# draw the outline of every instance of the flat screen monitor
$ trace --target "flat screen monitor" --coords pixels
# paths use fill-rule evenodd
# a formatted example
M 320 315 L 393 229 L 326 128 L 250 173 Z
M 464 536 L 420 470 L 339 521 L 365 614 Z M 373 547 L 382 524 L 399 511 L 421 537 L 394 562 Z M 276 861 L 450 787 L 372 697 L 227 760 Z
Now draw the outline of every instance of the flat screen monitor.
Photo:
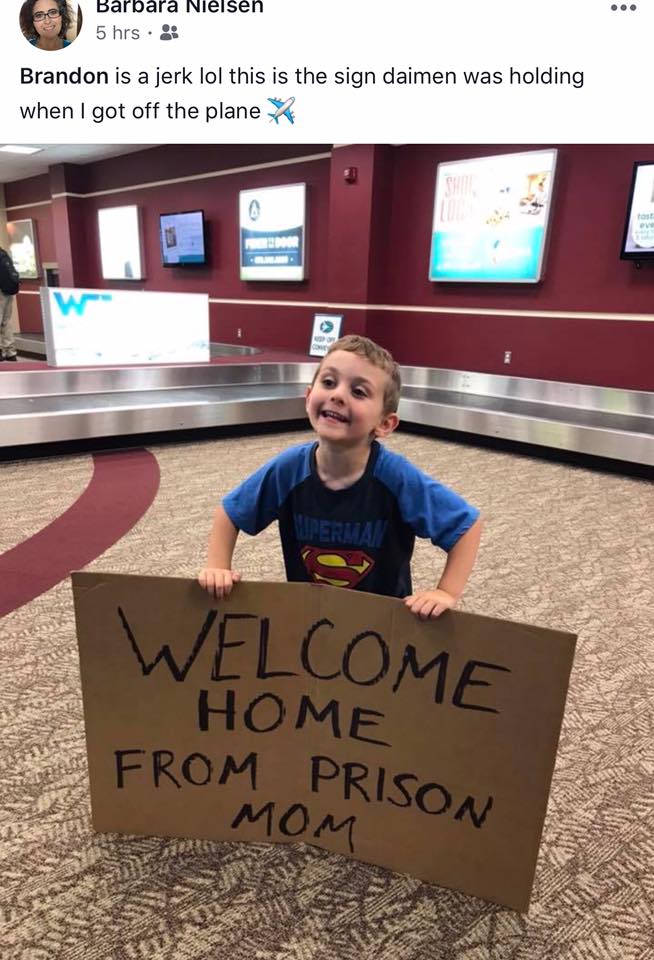
M 654 161 L 638 161 L 634 166 L 628 202 L 626 219 L 621 250 L 621 259 L 654 261 Z
M 296 183 L 241 191 L 239 195 L 240 252 L 240 279 L 248 281 L 266 280 L 299 281 L 306 279 L 306 183 Z
M 535 283 L 542 279 L 548 232 L 557 150 L 550 149 L 442 163 L 438 165 L 437 172 L 429 272 L 430 281 Z
M 205 228 L 203 210 L 160 214 L 160 240 L 162 265 L 166 267 L 174 266 L 203 265 L 207 263 L 207 255 L 205 239 Z

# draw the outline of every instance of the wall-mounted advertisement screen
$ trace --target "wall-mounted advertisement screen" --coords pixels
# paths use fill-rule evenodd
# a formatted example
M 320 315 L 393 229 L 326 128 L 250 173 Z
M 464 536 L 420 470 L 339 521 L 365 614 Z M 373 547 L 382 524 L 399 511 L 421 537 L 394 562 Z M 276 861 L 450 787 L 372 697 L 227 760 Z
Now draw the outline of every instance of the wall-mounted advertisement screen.
M 438 164 L 429 271 L 429 279 L 435 281 L 535 283 L 542 279 L 557 153 L 552 149 Z
M 202 265 L 206 264 L 204 218 L 202 210 L 164 214 L 160 215 L 160 238 L 162 266 Z
M 241 191 L 239 197 L 240 247 L 240 279 L 245 280 L 268 280 L 297 281 L 305 279 L 307 272 L 305 267 L 306 209 L 306 184 L 302 183 Z
M 621 251 L 621 259 L 644 260 L 654 260 L 654 162 L 635 162 L 627 209 L 627 214 Z
M 144 278 L 141 244 L 139 210 L 136 205 L 98 209 L 98 215 L 102 276 L 104 280 L 139 280 Z
M 40 291 L 48 364 L 79 366 L 195 362 L 208 362 L 210 358 L 208 295 L 179 293 L 42 287 Z
M 9 253 L 16 269 L 21 279 L 37 279 L 40 274 L 40 269 L 37 245 L 35 225 L 33 219 L 23 219 L 21 220 L 7 222 L 7 230 L 9 241 Z

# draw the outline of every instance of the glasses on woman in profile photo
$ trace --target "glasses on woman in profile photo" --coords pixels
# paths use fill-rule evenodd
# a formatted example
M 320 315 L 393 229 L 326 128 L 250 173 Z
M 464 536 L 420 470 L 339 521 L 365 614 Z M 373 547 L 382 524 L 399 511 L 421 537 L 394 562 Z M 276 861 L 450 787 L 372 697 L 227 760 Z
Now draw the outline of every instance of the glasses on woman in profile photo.
M 40 22 L 48 18 L 52 20 L 61 18 L 61 12 L 57 8 L 53 8 L 44 12 L 40 11 L 33 14 L 32 18 L 34 22 Z
M 24 0 L 21 7 L 19 17 L 21 32 L 31 45 L 42 50 L 60 50 L 70 45 L 80 31 L 82 16 L 77 0 Z

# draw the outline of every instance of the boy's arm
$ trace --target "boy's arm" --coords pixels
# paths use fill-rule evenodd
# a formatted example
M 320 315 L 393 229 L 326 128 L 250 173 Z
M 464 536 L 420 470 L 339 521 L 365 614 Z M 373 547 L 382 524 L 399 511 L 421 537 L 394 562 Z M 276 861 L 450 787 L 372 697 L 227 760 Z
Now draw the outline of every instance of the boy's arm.
M 460 538 L 448 554 L 445 567 L 437 587 L 433 590 L 418 592 L 404 599 L 411 611 L 422 619 L 439 616 L 444 610 L 454 607 L 462 594 L 474 565 L 480 541 L 482 526 L 481 520 L 478 518 L 473 524 Z
M 240 581 L 241 577 L 240 573 L 232 569 L 232 556 L 239 532 L 221 505 L 215 511 L 209 540 L 207 566 L 200 571 L 198 578 L 200 585 L 212 596 L 219 599 L 230 594 L 234 584 Z

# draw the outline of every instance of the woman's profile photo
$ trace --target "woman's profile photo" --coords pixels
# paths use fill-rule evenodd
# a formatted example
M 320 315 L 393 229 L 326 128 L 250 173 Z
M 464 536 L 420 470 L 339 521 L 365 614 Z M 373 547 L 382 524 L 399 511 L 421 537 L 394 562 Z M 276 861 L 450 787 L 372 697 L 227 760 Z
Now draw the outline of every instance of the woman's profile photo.
M 70 45 L 76 37 L 81 27 L 81 11 L 77 3 L 64 0 L 25 0 L 20 10 L 19 19 L 21 31 L 30 44 L 42 50 L 60 50 Z

